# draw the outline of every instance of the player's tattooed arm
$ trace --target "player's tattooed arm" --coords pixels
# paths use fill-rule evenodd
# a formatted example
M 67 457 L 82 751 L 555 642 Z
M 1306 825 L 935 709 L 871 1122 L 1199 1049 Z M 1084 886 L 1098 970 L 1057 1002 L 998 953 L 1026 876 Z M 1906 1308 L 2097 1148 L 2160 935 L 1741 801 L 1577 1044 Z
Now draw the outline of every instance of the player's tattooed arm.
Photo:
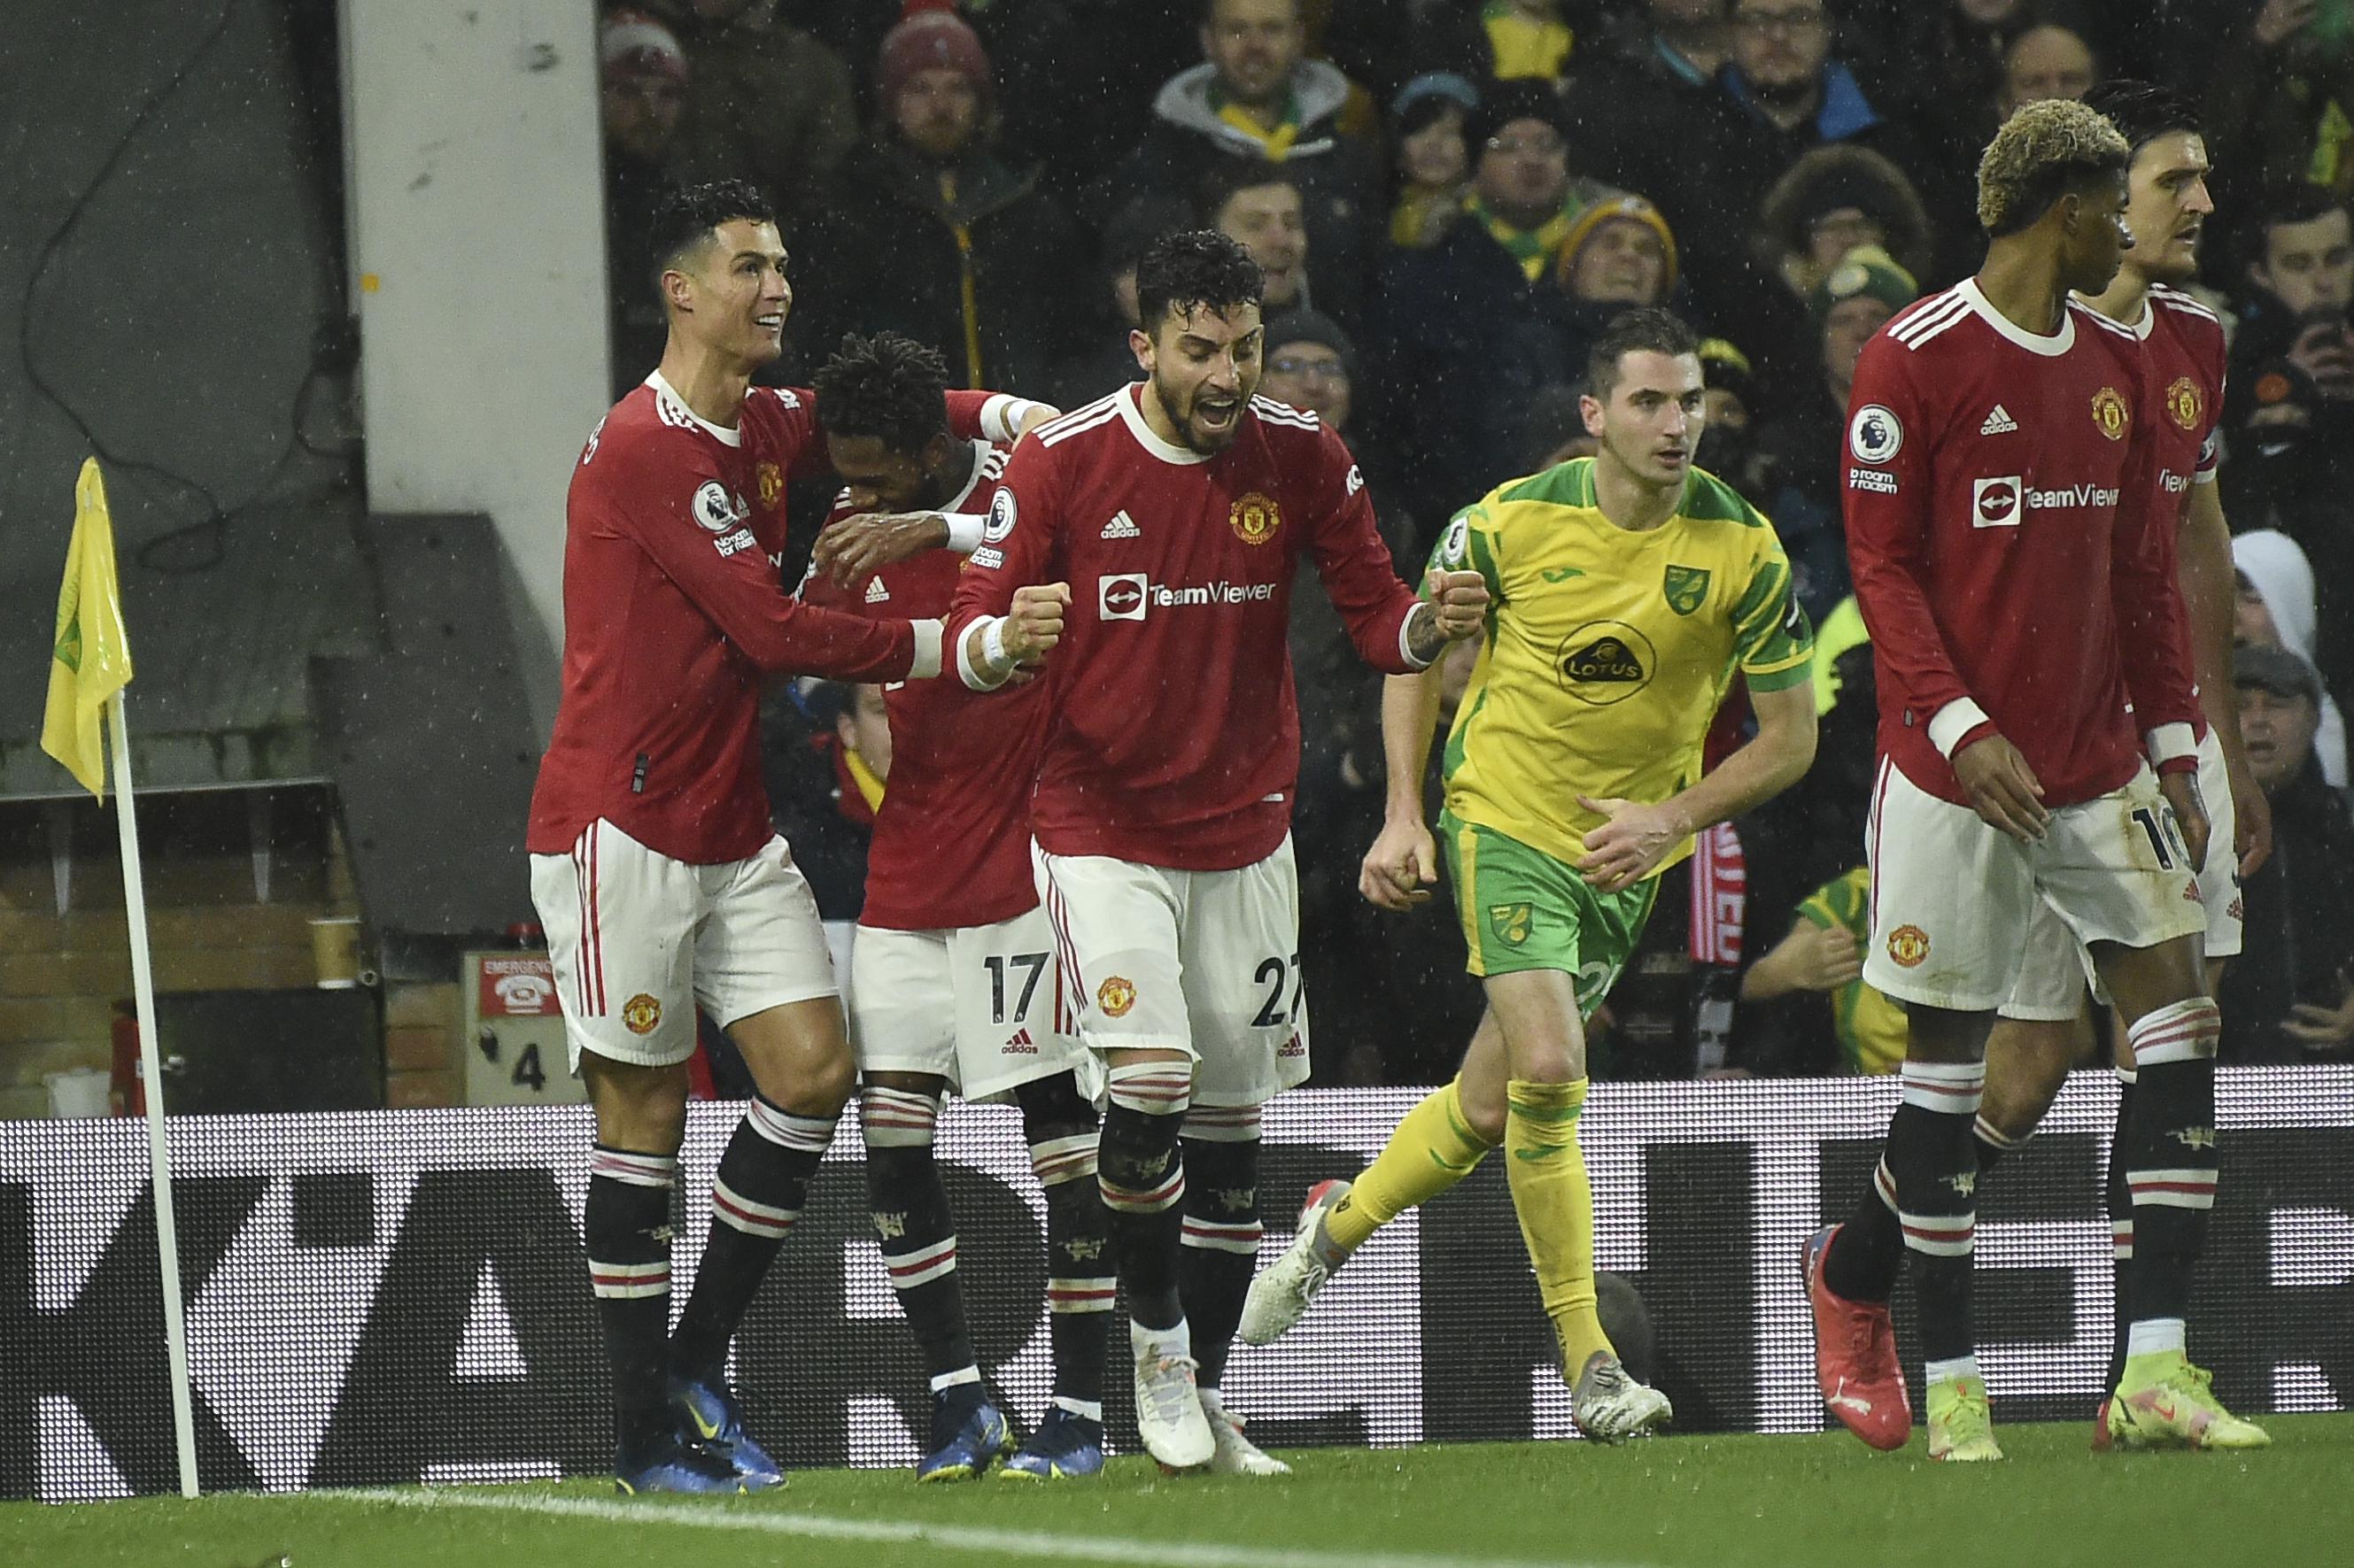
M 1411 612 L 1406 635 L 1406 650 L 1415 662 L 1426 667 L 1435 662 L 1447 644 L 1476 635 L 1483 627 L 1490 597 L 1483 578 L 1478 571 L 1451 571 L 1433 569 L 1426 578 L 1424 598 Z

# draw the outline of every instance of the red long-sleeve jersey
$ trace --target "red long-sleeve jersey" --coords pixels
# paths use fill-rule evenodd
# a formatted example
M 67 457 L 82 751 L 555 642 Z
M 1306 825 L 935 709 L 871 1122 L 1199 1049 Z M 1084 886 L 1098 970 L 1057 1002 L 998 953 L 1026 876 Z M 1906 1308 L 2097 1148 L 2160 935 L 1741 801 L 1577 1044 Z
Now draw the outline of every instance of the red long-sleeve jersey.
M 1856 367 L 1843 466 L 1846 526 L 1853 578 L 1876 654 L 1880 750 L 1925 791 L 1967 805 L 1947 758 L 1994 731 L 2017 746 L 2044 788 L 2047 807 L 2083 802 L 2123 787 L 2137 768 L 2145 740 L 2162 765 L 2190 756 L 2196 711 L 2169 541 L 2179 507 L 2161 489 L 2156 423 L 2166 417 L 2134 333 L 2073 302 L 2053 335 L 2031 334 L 2000 316 L 1971 281 L 1908 306 L 1867 344 Z
M 733 429 L 703 421 L 657 374 L 625 396 L 589 435 L 568 489 L 564 588 L 565 641 L 558 715 L 535 790 L 525 844 L 533 853 L 567 853 L 588 822 L 602 817 L 658 853 L 692 863 L 720 863 L 754 855 L 773 832 L 757 756 L 758 703 L 762 674 L 784 671 L 875 682 L 938 673 L 938 627 L 875 620 L 798 604 L 779 582 L 787 477 L 820 435 L 811 392 L 754 387 Z M 951 394 L 950 419 L 960 434 L 976 433 L 991 394 Z
M 890 683 L 885 693 L 892 740 L 890 769 L 869 848 L 863 926 L 910 930 L 955 929 L 994 924 L 1032 909 L 1038 902 L 1030 859 L 1029 797 L 1047 715 L 1045 683 L 1038 681 L 1009 692 L 982 694 L 949 678 Z M 967 558 L 948 549 L 935 549 L 883 568 L 862 584 L 844 590 L 813 573 L 801 590 L 807 602 L 881 617 L 943 617 L 949 611 Z M 985 513 L 994 498 L 1007 450 L 975 441 L 971 479 L 940 511 Z M 852 510 L 845 494 L 828 519 L 829 527 Z
M 1266 398 L 1254 398 L 1229 449 L 1209 457 L 1170 443 L 1150 430 L 1133 386 L 1062 418 L 1015 448 L 949 619 L 950 662 L 960 632 L 983 616 L 1004 615 L 1018 586 L 1067 580 L 1074 600 L 1044 676 L 1051 709 L 1032 807 L 1032 831 L 1042 848 L 1061 855 L 1104 855 L 1181 870 L 1234 870 L 1273 853 L 1288 831 L 1300 752 L 1288 644 L 1288 604 L 1299 556 L 1310 556 L 1361 656 L 1385 673 L 1411 673 L 1405 630 L 1416 596 L 1395 577 L 1359 471 L 1341 440 L 1314 417 Z

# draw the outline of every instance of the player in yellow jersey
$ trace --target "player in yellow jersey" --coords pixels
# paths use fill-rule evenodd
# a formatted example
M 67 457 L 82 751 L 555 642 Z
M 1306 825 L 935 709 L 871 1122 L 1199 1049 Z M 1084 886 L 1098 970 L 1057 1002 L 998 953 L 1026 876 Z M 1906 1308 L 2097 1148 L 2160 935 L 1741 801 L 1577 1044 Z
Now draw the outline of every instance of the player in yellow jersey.
M 1586 1090 L 1584 1022 L 1603 1001 L 1649 918 L 1659 872 L 1690 853 L 1693 833 L 1766 801 L 1806 773 L 1816 747 L 1809 625 L 1790 592 L 1788 562 L 1768 523 L 1724 484 L 1691 465 L 1702 424 L 1702 381 L 1694 334 L 1670 313 L 1642 309 L 1617 316 L 1595 348 L 1581 414 L 1599 453 L 1502 486 L 1456 517 L 1435 553 L 1434 565 L 1481 573 L 1491 600 L 1484 641 L 1445 751 L 1444 832 L 1472 973 L 1482 978 L 1488 1006 L 1457 1078 L 1417 1106 L 1356 1183 L 1327 1182 L 1312 1193 L 1293 1245 L 1254 1282 L 1240 1330 L 1246 1342 L 1267 1343 L 1296 1323 L 1327 1277 L 1382 1224 L 1457 1183 L 1498 1144 L 1509 1145 L 1509 1181 L 1583 1433 L 1606 1441 L 1649 1434 L 1672 1414 L 1666 1397 L 1628 1376 L 1602 1330 L 1594 1304 L 1592 1200 L 1575 1128 Z M 1393 677 L 1384 694 L 1388 821 L 1365 860 L 1360 888 L 1376 905 L 1401 911 L 1428 898 L 1436 854 L 1420 793 L 1439 695 L 1435 675 Z M 1759 733 L 1703 779 L 1704 736 L 1736 670 L 1746 675 Z

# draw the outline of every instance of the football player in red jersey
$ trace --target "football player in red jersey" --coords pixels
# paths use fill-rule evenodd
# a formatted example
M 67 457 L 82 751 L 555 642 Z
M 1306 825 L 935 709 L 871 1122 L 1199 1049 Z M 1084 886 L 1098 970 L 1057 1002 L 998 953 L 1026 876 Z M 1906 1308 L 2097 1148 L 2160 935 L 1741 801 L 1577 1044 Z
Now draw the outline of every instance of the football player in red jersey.
M 2198 243 L 2212 205 L 2207 191 L 2208 157 L 2194 105 L 2177 92 L 2143 82 L 2101 83 L 2083 101 L 2110 120 L 2134 148 L 2126 219 L 2136 238 L 2109 289 L 2085 302 L 2141 338 L 2159 395 L 2160 493 L 2153 499 L 2162 521 L 2154 542 L 2170 556 L 2185 605 L 2190 653 L 2200 697 L 2199 768 L 2202 802 L 2213 816 L 2213 842 L 2200 873 L 2208 991 L 2217 995 L 2225 959 L 2242 950 L 2241 881 L 2270 853 L 2269 814 L 2242 745 L 2230 661 L 2235 580 L 2217 478 L 2226 345 L 2221 322 L 2184 287 L 2196 280 Z M 2087 989 L 2083 948 L 2049 906 L 2039 909 L 2022 971 L 1988 1043 L 1986 1097 L 1975 1128 L 1980 1185 L 2006 1153 L 2030 1136 L 2056 1097 L 2072 1064 Z M 2137 1316 L 2133 1281 L 2134 1200 L 2127 1168 L 2137 1075 L 2122 1019 L 2115 1030 L 2120 1096 L 2105 1188 L 2117 1270 L 2114 1344 L 2093 1440 L 2095 1447 L 2193 1443 L 2207 1429 L 2146 1421 L 2139 1407 L 2114 1405 Z
M 670 323 L 661 366 L 610 412 L 586 443 L 567 495 L 566 630 L 559 715 L 535 787 L 527 837 L 534 901 L 548 932 L 571 1055 L 588 1085 L 597 1123 L 583 1235 L 613 1376 L 620 1484 L 626 1489 L 731 1491 L 777 1484 L 781 1473 L 744 1431 L 724 1375 L 732 1334 L 793 1220 L 854 1078 L 830 957 L 809 888 L 770 824 L 757 758 L 757 698 L 764 678 L 790 671 L 868 681 L 928 678 L 940 669 L 940 623 L 872 620 L 797 604 L 776 581 L 786 473 L 816 437 L 810 395 L 749 387 L 753 373 L 777 357 L 791 294 L 776 224 L 751 186 L 723 183 L 684 189 L 665 203 L 658 228 L 658 283 Z M 669 1333 L 671 1210 L 698 1005 L 728 1030 L 759 1090 L 722 1159 L 713 1193 L 714 1224 L 675 1340 Z M 1059 605 L 1036 591 L 1009 613 L 1003 642 L 1034 662 L 1059 635 Z M 1013 401 L 967 393 L 961 417 L 984 425 Z
M 1306 1074 L 1309 1044 L 1299 964 L 1297 881 L 1288 831 L 1300 747 L 1287 639 L 1289 598 L 1301 556 L 1309 555 L 1363 659 L 1392 674 L 1426 668 L 1448 641 L 1479 630 L 1487 594 L 1477 573 L 1435 573 L 1423 600 L 1395 578 L 1359 471 L 1341 440 L 1314 416 L 1254 395 L 1261 375 L 1260 270 L 1235 241 L 1209 230 L 1158 239 L 1139 263 L 1140 324 L 1129 339 L 1149 378 L 1053 421 L 1015 449 L 950 616 L 955 659 L 967 685 L 994 688 L 1013 671 L 1002 622 L 1022 585 L 1060 580 L 1076 586 L 1064 641 L 1043 674 L 1051 708 L 1031 806 L 1036 872 L 1086 1044 L 1107 1060 L 1109 1085 L 1097 1171 L 1131 1322 L 1139 1431 L 1163 1464 L 1268 1475 L 1284 1467 L 1249 1445 L 1225 1409 L 1218 1384 L 1257 1253 L 1257 1107 Z
M 2021 969 L 2036 909 L 2047 902 L 2090 954 L 2123 1015 L 2141 1080 L 2123 1155 L 2136 1198 L 2137 1269 L 2132 1347 L 2117 1401 L 2141 1393 L 2204 1446 L 2255 1446 L 2264 1434 L 2223 1411 L 2181 1350 L 2181 1318 L 2214 1187 L 2213 1060 L 2220 1019 L 2204 986 L 2198 875 L 2210 834 L 2197 784 L 2196 705 L 2179 596 L 2164 546 L 2175 511 L 2163 505 L 2165 394 L 2135 333 L 2069 296 L 2105 292 L 2134 239 L 2124 220 L 2131 146 L 2099 113 L 2070 101 L 2028 104 L 1999 131 L 1979 164 L 1979 217 L 1991 243 L 1978 276 L 1899 313 L 1866 347 L 1856 369 L 1845 465 L 1849 551 L 1877 663 L 1882 759 L 1870 819 L 1872 931 L 1864 978 L 1909 1009 L 1903 1093 L 1874 1181 L 1853 1220 L 1811 1237 L 1804 1258 L 1822 1393 L 1835 1414 L 1875 1446 L 1901 1446 L 1911 1426 L 1885 1302 L 1902 1260 L 1910 1255 L 1920 1291 L 1931 1457 L 1959 1461 L 2000 1458 L 1974 1351 L 1970 1296 L 1978 1159 L 1972 1130 L 1984 1095 L 1986 1039 Z
M 1007 1464 L 1009 1473 L 1050 1480 L 1100 1471 L 1106 1330 L 1116 1291 L 1097 1175 L 1098 1068 L 1068 1030 L 1054 942 L 1030 870 L 1028 791 L 1047 714 L 1043 684 L 988 696 L 953 681 L 897 683 L 885 690 L 893 758 L 869 848 L 866 900 L 852 950 L 848 1013 L 859 1068 L 870 1209 L 885 1268 L 923 1356 L 933 1395 L 931 1430 L 918 1480 L 958 1479 L 982 1474 L 1012 1444 L 1007 1423 L 982 1383 L 958 1283 L 956 1225 L 933 1154 L 942 1095 L 1018 1104 L 1046 1209 L 1047 1294 L 1055 1368 L 1054 1398 L 1039 1427 Z M 938 353 L 896 334 L 849 337 L 816 377 L 829 455 L 846 484 L 815 546 L 804 599 L 885 618 L 947 612 L 1009 456 L 1005 446 L 950 436 L 946 409 L 947 367 Z

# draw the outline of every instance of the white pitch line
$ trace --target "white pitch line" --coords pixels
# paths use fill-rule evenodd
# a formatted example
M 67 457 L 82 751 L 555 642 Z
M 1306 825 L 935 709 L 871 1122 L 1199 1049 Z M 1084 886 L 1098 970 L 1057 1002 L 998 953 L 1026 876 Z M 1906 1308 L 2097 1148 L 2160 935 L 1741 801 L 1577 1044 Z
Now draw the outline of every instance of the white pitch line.
M 976 1526 L 893 1521 L 776 1511 L 754 1511 L 437 1489 L 345 1490 L 337 1496 L 425 1510 L 462 1509 L 658 1527 L 671 1526 L 846 1542 L 906 1543 L 954 1552 L 1150 1568 L 1634 1568 L 1627 1564 L 1353 1551 L 1324 1551 L 1153 1542 L 1132 1537 L 1068 1535 Z

